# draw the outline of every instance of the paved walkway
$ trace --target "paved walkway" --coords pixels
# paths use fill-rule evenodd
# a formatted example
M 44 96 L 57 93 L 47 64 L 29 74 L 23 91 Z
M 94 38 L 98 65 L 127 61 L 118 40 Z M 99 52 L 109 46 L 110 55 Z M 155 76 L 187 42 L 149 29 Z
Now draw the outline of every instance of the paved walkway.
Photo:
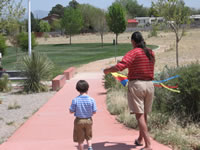
M 88 94 L 96 99 L 98 110 L 97 114 L 93 117 L 94 123 L 93 130 L 94 134 L 93 141 L 93 146 L 94 150 L 138 150 L 142 147 L 136 147 L 133 143 L 134 139 L 136 139 L 139 131 L 128 129 L 116 121 L 114 116 L 110 115 L 106 108 L 105 102 L 106 98 L 106 92 L 103 86 L 103 74 L 98 72 L 93 72 L 91 73 L 85 73 L 77 74 L 72 80 L 68 81 L 62 89 L 58 92 L 37 112 L 9 138 L 9 140 L 1 145 L 0 146 L 0 150 L 77 150 L 77 144 L 72 141 L 72 137 L 73 125 L 74 116 L 69 113 L 68 109 L 71 103 L 71 100 L 79 94 L 75 89 L 76 82 L 80 79 L 84 79 L 88 81 L 90 86 Z M 171 150 L 169 148 L 152 140 L 153 150 Z

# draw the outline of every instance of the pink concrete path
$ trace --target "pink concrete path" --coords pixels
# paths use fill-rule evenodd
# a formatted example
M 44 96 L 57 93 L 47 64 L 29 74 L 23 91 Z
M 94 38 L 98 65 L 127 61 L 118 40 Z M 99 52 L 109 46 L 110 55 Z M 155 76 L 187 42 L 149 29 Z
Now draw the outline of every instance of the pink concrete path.
M 110 115 L 106 108 L 105 102 L 106 98 L 106 92 L 103 86 L 103 80 L 102 82 L 103 74 L 101 73 L 91 73 L 84 73 L 76 75 L 73 79 L 69 80 L 62 89 L 58 92 L 37 112 L 24 124 L 8 139 L 8 141 L 0 145 L 0 150 L 77 150 L 77 144 L 73 142 L 72 137 L 74 115 L 69 114 L 68 109 L 71 103 L 71 100 L 79 94 L 75 89 L 76 82 L 80 79 L 84 79 L 88 81 L 90 85 L 89 95 L 96 99 L 98 110 L 97 114 L 93 118 L 94 122 L 93 131 L 94 135 L 93 140 L 93 146 L 94 150 L 138 150 L 143 147 L 136 147 L 133 143 L 134 139 L 137 139 L 138 131 L 133 130 L 129 129 L 118 123 L 115 119 L 115 117 Z M 153 140 L 152 139 L 153 150 L 169 150 L 171 149 Z

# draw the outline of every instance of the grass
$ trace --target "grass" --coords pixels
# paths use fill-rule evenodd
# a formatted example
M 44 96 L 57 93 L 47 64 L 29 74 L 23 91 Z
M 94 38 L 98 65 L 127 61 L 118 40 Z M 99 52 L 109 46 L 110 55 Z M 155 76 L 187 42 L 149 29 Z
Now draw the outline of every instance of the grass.
M 15 109 L 20 109 L 21 107 L 22 106 L 18 105 L 16 101 L 14 103 L 9 105 L 8 108 L 8 110 Z
M 13 121 L 9 122 L 7 122 L 6 125 L 10 126 L 14 125 L 15 122 Z
M 127 52 L 132 49 L 132 47 L 130 43 L 124 44 L 118 44 L 116 48 L 116 55 L 115 52 L 115 46 L 109 43 L 105 44 L 103 48 L 102 49 L 101 44 L 97 43 L 92 43 L 90 44 L 74 44 L 70 45 L 66 44 L 46 45 L 40 45 L 35 48 L 34 51 L 44 53 L 52 60 L 55 65 L 54 75 L 55 74 L 56 75 L 62 72 L 69 67 L 73 66 L 77 67 L 83 64 L 86 64 L 93 61 L 109 58 L 117 56 L 121 56 L 125 54 Z M 11 69 L 17 69 L 19 66 L 18 61 L 17 63 L 15 48 L 11 47 L 9 47 L 5 56 L 3 57 L 2 62 L 3 67 L 8 70 Z M 22 56 L 26 54 L 20 51 L 17 56 Z M 158 47 L 156 46 L 149 45 L 148 47 L 154 49 Z

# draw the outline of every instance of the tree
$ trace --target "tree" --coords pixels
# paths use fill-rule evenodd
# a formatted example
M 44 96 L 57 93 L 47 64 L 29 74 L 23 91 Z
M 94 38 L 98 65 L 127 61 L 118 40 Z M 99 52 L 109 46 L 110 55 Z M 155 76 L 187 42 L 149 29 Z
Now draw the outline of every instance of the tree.
M 56 14 L 59 15 L 60 18 L 62 18 L 64 14 L 64 11 L 65 7 L 61 6 L 63 5 L 58 4 L 52 8 L 48 15 Z
M 40 23 L 39 19 L 36 19 L 31 11 L 31 30 L 34 32 L 39 32 L 40 30 L 39 21 Z M 27 22 L 27 27 L 28 25 L 28 20 Z M 27 30 L 28 32 L 28 29 Z
M 160 16 L 159 13 L 158 9 L 155 9 L 155 5 L 152 1 L 151 3 L 151 6 L 148 13 L 149 17 L 153 17 L 151 16 L 155 17 L 159 17 Z
M 105 11 L 101 10 L 102 9 L 97 9 L 93 15 L 94 19 L 92 21 L 93 26 L 95 30 L 99 32 L 101 36 L 101 40 L 102 46 L 103 48 L 103 39 L 104 31 L 105 33 L 108 29 L 107 23 L 106 20 L 106 15 Z
M 51 27 L 48 22 L 46 22 L 42 20 L 41 20 L 39 24 L 40 28 L 40 32 L 49 32 L 51 28 Z
M 0 52 L 2 55 L 3 57 L 5 55 L 7 46 L 6 44 L 6 40 L 3 35 L 0 34 Z M 1 63 L 0 65 L 1 67 Z
M 22 51 L 27 52 L 28 50 L 28 33 L 26 32 L 21 32 L 21 33 L 17 35 L 17 43 L 18 47 L 20 47 Z M 32 32 L 31 37 L 31 46 L 33 50 L 37 45 L 35 38 L 35 36 Z
M 189 8 L 185 6 L 185 4 L 183 0 L 159 0 L 155 3 L 153 3 L 154 5 L 154 9 L 158 10 L 156 11 L 161 13 L 159 14 L 162 16 L 163 16 L 166 22 L 167 23 L 168 23 L 170 27 L 175 34 L 176 40 L 176 62 L 178 68 L 179 66 L 179 52 L 178 50 L 180 41 L 184 35 L 186 27 L 186 25 L 190 24 L 190 17 L 189 19 L 190 13 Z
M 125 31 L 127 22 L 126 21 L 125 12 L 121 5 L 118 3 L 114 3 L 108 8 L 107 21 L 108 25 L 110 30 L 116 34 L 116 44 L 118 44 L 118 36 L 119 34 L 124 32 Z
M 190 8 L 190 14 L 193 15 L 199 15 L 200 13 L 200 9 Z
M 87 4 L 80 4 L 78 8 L 80 11 L 82 15 L 83 19 L 83 25 L 82 32 L 89 32 L 93 31 L 92 32 L 94 31 L 93 22 L 97 21 L 96 20 L 96 17 L 95 19 L 94 15 L 97 10 L 97 8 L 91 5 Z
M 148 9 L 144 7 L 142 6 L 144 5 L 139 5 L 137 1 L 138 0 L 116 0 L 117 3 L 121 4 L 126 11 L 128 16 L 130 17 L 128 18 L 143 17 L 148 16 Z
M 19 34 L 21 25 L 20 21 L 22 18 L 25 12 L 25 8 L 22 7 L 22 0 L 19 1 L 21 2 L 16 3 L 15 0 L 1 0 L 0 3 L 1 4 L 3 4 L 3 7 L 0 7 L 0 25 L 2 32 L 8 31 L 7 32 L 8 38 L 11 44 L 15 47 L 16 51 L 16 58 L 18 53 L 17 35 Z
M 71 36 L 78 33 L 78 31 L 79 33 L 83 25 L 83 21 L 82 16 L 79 10 L 78 9 L 74 9 L 70 7 L 69 7 L 65 9 L 63 19 L 62 17 L 61 23 L 62 29 L 63 27 L 65 31 L 65 35 L 66 34 L 70 36 L 70 45 L 71 43 Z
M 54 31 L 61 30 L 61 19 L 57 20 L 54 20 L 51 25 L 51 29 Z
M 0 0 L 0 32 L 3 32 L 5 29 L 6 20 L 4 19 L 6 19 L 6 15 L 9 15 L 5 12 L 8 12 L 6 11 L 10 4 L 11 0 Z
M 73 0 L 69 2 L 69 7 L 74 8 L 72 9 L 77 9 L 79 5 L 79 3 L 75 0 Z

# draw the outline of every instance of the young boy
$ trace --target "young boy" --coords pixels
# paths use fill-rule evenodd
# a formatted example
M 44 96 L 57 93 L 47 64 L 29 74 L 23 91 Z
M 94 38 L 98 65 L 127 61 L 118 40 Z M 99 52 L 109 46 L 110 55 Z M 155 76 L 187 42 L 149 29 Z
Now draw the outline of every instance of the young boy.
M 74 142 L 78 142 L 78 144 L 79 150 L 84 150 L 83 145 L 84 140 L 86 139 L 88 147 L 88 150 L 93 150 L 92 147 L 91 138 L 92 140 L 92 126 L 93 122 L 92 119 L 92 115 L 96 113 L 97 109 L 95 100 L 89 96 L 87 94 L 89 86 L 89 84 L 84 80 L 79 80 L 76 85 L 76 88 L 79 93 L 81 94 L 72 100 L 72 103 L 69 109 L 70 113 L 74 113 L 74 114 L 76 117 L 74 121 L 74 127 L 73 138 Z

